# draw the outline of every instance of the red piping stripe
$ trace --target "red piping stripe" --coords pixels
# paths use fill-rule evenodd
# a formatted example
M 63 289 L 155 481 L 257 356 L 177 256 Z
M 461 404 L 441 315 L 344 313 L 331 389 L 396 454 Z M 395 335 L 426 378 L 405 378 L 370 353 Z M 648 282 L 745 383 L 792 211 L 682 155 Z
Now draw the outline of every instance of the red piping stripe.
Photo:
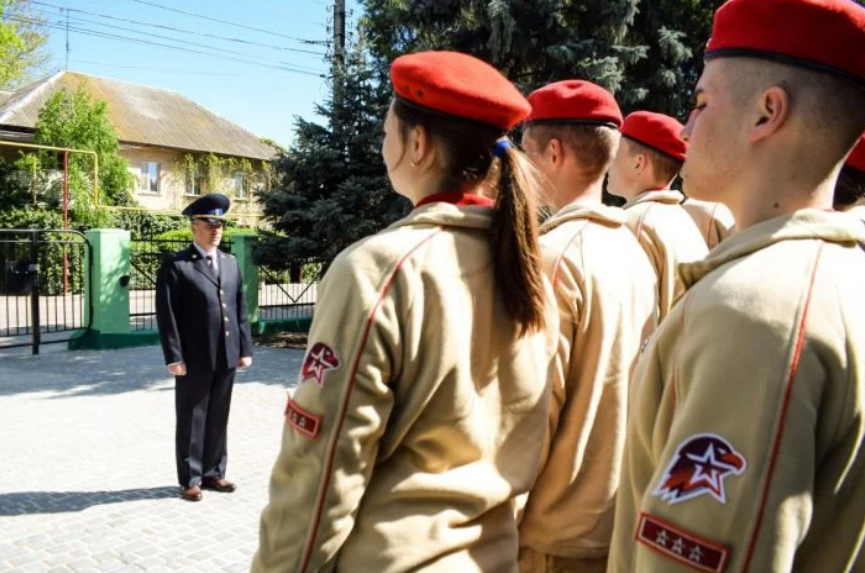
M 646 218 L 649 212 L 655 205 L 654 203 L 647 207 L 647 208 L 639 218 L 637 228 L 635 234 L 639 240 L 640 233 L 641 233 L 645 218 Z
M 714 226 L 715 220 L 715 214 L 719 204 L 715 204 L 712 209 L 710 218 L 709 223 L 706 230 L 706 235 L 705 239 L 708 245 L 710 241 L 711 233 Z
M 679 364 L 678 346 L 677 344 L 676 355 L 676 363 L 673 371 L 673 375 L 671 383 L 672 387 L 672 409 L 671 418 L 675 416 L 678 401 L 677 396 L 677 388 Z M 686 320 L 687 306 L 692 292 L 687 292 L 682 300 L 682 313 L 680 327 L 681 336 L 680 340 L 685 338 Z
M 552 279 L 552 285 L 555 290 L 558 274 L 564 255 L 567 250 L 576 239 L 588 225 L 588 220 L 578 230 L 572 237 L 568 242 L 560 254 L 556 263 L 555 270 Z
M 797 373 L 805 336 L 805 326 L 813 293 L 813 289 L 823 247 L 822 242 L 816 255 L 807 296 L 800 321 L 796 345 L 793 357 L 780 419 L 774 441 L 767 478 L 764 484 L 760 508 L 742 571 L 744 573 L 748 571 L 755 551 L 763 520 L 767 501 L 782 439 L 794 383 Z
M 319 499 L 309 539 L 299 571 L 304 572 L 308 566 L 320 523 L 327 491 L 329 487 L 335 454 L 336 447 L 348 409 L 349 399 L 354 386 L 361 356 L 369 335 L 374 317 L 399 271 L 406 260 L 418 249 L 443 230 L 441 227 L 422 240 L 400 259 L 380 291 L 379 296 L 368 317 L 347 384 L 335 432 L 330 445 L 321 489 L 319 491 Z

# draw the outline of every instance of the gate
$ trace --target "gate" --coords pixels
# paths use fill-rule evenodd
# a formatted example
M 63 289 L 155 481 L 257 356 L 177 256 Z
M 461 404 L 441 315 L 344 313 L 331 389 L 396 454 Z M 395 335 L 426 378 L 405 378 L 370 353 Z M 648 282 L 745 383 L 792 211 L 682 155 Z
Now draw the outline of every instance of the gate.
M 157 275 L 162 263 L 162 259 L 168 254 L 183 250 L 190 246 L 191 242 L 187 240 L 144 238 L 131 241 L 129 295 L 129 314 L 132 331 L 141 331 L 156 330 L 155 292 Z M 223 240 L 219 247 L 220 251 L 231 253 L 231 240 Z
M 307 318 L 311 318 L 317 298 L 317 289 L 326 266 L 326 262 L 316 259 L 296 260 L 285 270 L 279 270 L 266 265 L 259 265 L 259 317 L 262 321 Z
M 21 229 L 0 229 L 0 263 L 2 270 L 0 277 L 0 349 L 31 346 L 33 355 L 38 354 L 41 345 L 67 342 L 75 331 L 89 328 L 92 314 L 85 306 L 92 297 L 85 296 L 90 271 L 88 261 L 92 261 L 91 247 L 84 235 L 76 231 Z

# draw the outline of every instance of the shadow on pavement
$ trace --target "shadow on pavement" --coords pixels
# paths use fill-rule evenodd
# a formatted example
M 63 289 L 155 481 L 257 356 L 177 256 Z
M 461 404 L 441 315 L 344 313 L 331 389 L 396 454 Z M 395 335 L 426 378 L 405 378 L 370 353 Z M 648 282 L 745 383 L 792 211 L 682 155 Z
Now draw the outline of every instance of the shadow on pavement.
M 36 392 L 53 392 L 52 400 L 81 396 L 114 395 L 137 390 L 173 390 L 174 379 L 166 370 L 161 350 L 158 346 L 137 348 L 111 351 L 80 351 L 31 356 L 7 357 L 0 359 L 0 397 Z M 255 346 L 253 366 L 249 370 L 237 372 L 236 384 L 260 383 L 270 385 L 293 386 L 303 357 L 303 350 L 298 350 Z
M 89 491 L 61 492 L 41 491 L 0 494 L 0 517 L 39 514 L 78 512 L 93 506 L 144 500 L 161 499 L 175 497 L 180 498 L 180 490 L 178 486 L 107 491 Z

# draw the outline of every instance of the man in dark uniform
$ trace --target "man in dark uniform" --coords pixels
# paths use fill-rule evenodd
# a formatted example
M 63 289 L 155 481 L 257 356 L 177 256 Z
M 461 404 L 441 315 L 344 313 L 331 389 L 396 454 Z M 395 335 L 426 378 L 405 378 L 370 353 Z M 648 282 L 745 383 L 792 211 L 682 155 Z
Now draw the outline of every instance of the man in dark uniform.
M 226 434 L 232 390 L 236 369 L 249 367 L 252 362 L 252 345 L 241 273 L 235 258 L 218 250 L 230 201 L 224 194 L 210 194 L 199 199 L 183 210 L 183 215 L 190 217 L 194 243 L 186 250 L 176 253 L 164 261 L 157 280 L 156 310 L 163 351 L 168 369 L 176 378 L 175 396 L 177 421 L 176 436 L 176 451 L 178 478 L 186 501 L 198 501 L 202 499 L 201 487 L 222 492 L 233 492 L 237 486 L 225 479 L 227 457 Z

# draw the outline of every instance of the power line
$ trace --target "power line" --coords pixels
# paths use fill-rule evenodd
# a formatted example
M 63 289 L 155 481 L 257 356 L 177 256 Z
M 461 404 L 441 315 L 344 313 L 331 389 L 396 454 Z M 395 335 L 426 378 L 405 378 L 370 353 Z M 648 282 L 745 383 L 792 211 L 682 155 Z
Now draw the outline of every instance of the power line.
M 164 25 L 160 24 L 150 23 L 132 19 L 118 17 L 100 13 L 34 0 L 30 0 L 30 3 L 37 5 L 55 8 L 72 12 L 77 12 L 88 15 L 116 21 L 152 27 L 177 32 L 197 35 L 232 42 L 278 50 L 322 56 L 326 56 L 326 53 L 317 51 L 301 49 L 262 43 L 229 36 L 225 36 Z
M 221 73 L 203 72 L 199 71 L 181 70 L 168 69 L 148 67 L 114 64 L 77 59 L 73 63 L 109 67 L 160 72 L 169 73 L 178 73 L 188 75 L 194 75 L 220 77 L 241 77 L 240 74 Z
M 183 52 L 201 55 L 244 63 L 281 71 L 285 71 L 317 77 L 327 77 L 323 74 L 319 74 L 284 66 L 276 65 L 259 61 L 251 60 L 211 53 L 187 48 L 143 40 L 131 37 L 77 27 L 69 27 L 70 31 L 76 32 L 86 35 L 108 39 L 118 40 L 140 44 L 165 48 Z M 31 23 L 35 21 L 28 19 L 18 18 L 11 16 L 5 16 L 3 20 L 9 20 Z M 40 24 L 53 29 L 65 30 L 65 28 L 54 24 L 44 23 L 40 22 Z
M 311 45 L 327 45 L 327 42 L 300 38 L 286 35 L 230 21 L 218 19 L 171 7 L 166 6 L 145 0 L 126 0 L 128 1 L 150 6 L 164 10 L 227 25 L 288 39 Z
M 206 44 L 202 44 L 167 36 L 145 32 L 121 26 L 114 25 L 77 17 L 73 17 L 73 22 L 92 24 L 128 32 L 135 34 L 172 41 L 181 44 L 203 48 L 219 52 L 236 55 L 249 58 L 255 58 L 256 56 L 248 53 L 240 52 Z M 319 69 L 313 68 L 292 62 L 282 61 L 276 61 L 280 64 L 294 67 L 300 69 L 304 69 L 313 72 L 320 73 Z M 69 18 L 67 13 L 67 26 Z

